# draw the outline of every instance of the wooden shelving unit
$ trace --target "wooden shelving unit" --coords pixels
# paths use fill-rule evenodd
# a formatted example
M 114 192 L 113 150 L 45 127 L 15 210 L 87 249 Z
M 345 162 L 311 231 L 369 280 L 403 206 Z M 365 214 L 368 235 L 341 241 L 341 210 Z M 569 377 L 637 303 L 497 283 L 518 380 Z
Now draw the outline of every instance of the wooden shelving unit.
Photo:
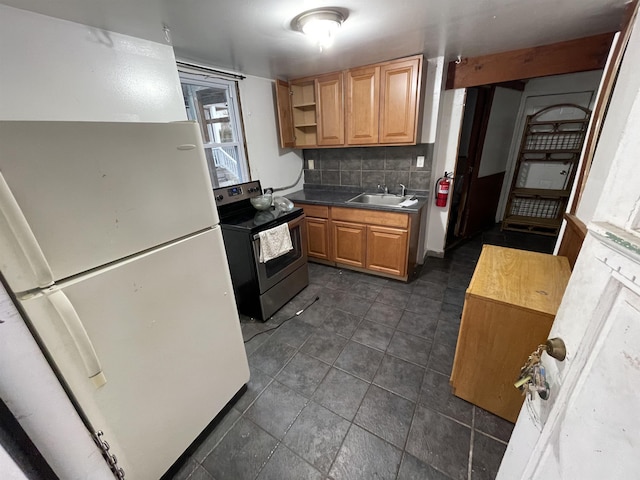
M 317 126 L 316 107 L 315 84 L 313 80 L 308 81 L 301 81 L 298 83 L 291 82 L 291 102 L 293 123 L 295 142 L 297 146 L 312 146 L 317 144 Z
M 560 104 L 545 108 L 527 118 L 503 221 L 502 229 L 507 230 L 524 231 L 546 235 L 556 235 L 559 231 L 575 176 L 591 112 L 581 106 L 570 104 Z

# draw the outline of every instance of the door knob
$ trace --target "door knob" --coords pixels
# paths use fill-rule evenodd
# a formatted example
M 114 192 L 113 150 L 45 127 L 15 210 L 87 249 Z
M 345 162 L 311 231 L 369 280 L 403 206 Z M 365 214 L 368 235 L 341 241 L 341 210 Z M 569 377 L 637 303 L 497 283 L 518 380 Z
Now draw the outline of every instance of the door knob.
M 563 340 L 560 337 L 548 339 L 545 343 L 545 350 L 549 356 L 554 358 L 559 361 L 563 361 L 566 357 L 566 346 Z

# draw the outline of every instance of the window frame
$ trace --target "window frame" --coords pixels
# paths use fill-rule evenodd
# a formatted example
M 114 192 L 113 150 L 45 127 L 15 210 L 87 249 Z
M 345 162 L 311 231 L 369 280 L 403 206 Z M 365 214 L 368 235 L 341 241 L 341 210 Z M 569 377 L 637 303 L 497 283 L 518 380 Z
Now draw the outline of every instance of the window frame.
M 239 183 L 251 181 L 251 171 L 246 146 L 239 94 L 238 82 L 220 77 L 204 74 L 189 72 L 178 69 L 181 91 L 184 84 L 206 87 L 221 88 L 227 88 L 229 123 L 232 129 L 235 141 L 222 143 L 212 142 L 206 142 L 205 138 L 209 135 L 205 133 L 207 127 L 198 120 L 199 116 L 195 111 L 196 120 L 200 127 L 204 149 L 231 147 L 237 148 L 239 168 L 240 174 Z M 210 171 L 210 176 L 213 188 L 219 188 L 217 173 Z M 187 108 L 187 103 L 185 98 L 185 111 Z M 229 186 L 233 184 L 222 185 Z

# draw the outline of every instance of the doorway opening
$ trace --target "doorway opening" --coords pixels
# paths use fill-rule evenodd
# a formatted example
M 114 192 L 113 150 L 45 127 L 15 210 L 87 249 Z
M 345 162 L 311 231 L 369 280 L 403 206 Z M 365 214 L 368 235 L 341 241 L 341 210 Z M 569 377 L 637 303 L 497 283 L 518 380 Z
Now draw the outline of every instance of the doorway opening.
M 465 106 L 461 129 L 445 246 L 445 250 L 449 250 L 483 232 L 491 231 L 494 237 L 508 233 L 503 224 L 510 201 L 513 184 L 519 185 L 517 177 L 522 171 L 518 162 L 524 132 L 530 117 L 553 105 L 570 104 L 585 111 L 593 109 L 602 70 L 552 76 L 467 88 Z M 535 164 L 535 178 L 549 183 L 549 177 L 558 174 L 563 178 L 563 190 L 570 191 L 574 175 L 567 175 L 568 169 L 557 167 L 563 163 L 557 161 L 560 157 L 554 156 L 551 162 L 540 161 Z M 526 226 L 517 230 L 524 237 L 538 238 L 544 234 L 548 242 L 556 243 L 558 229 L 530 229 Z M 566 118 L 569 112 L 575 113 L 576 107 L 567 107 L 553 113 L 560 119 Z M 544 121 L 551 120 L 545 116 Z

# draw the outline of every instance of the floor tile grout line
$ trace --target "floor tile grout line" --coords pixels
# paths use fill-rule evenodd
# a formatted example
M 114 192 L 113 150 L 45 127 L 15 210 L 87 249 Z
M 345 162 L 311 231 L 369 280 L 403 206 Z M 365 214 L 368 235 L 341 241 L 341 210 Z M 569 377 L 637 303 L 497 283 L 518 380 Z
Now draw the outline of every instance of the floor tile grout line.
M 475 435 L 475 417 L 476 411 L 475 406 L 472 410 L 472 415 L 470 439 L 469 455 L 468 462 L 468 480 L 472 480 L 472 475 L 473 455 Z
M 482 435 L 500 443 L 504 445 L 508 445 L 509 442 L 501 439 L 493 435 L 487 433 L 480 429 L 474 426 L 474 430 L 478 433 Z

